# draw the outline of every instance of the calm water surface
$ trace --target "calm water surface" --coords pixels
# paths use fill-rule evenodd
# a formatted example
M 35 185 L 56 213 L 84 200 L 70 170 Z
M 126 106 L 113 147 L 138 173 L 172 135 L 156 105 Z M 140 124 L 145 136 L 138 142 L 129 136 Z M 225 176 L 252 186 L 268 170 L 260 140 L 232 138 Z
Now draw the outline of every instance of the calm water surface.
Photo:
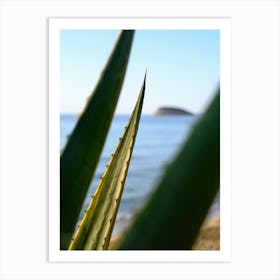
M 188 135 L 192 127 L 198 118 L 194 116 L 160 116 L 142 115 L 130 164 L 123 193 L 120 207 L 113 234 L 117 235 L 128 225 L 134 212 L 142 206 L 150 192 L 153 190 L 164 171 L 166 167 L 173 159 L 180 148 L 184 140 Z M 84 211 L 89 202 L 91 196 L 94 192 L 97 186 L 99 177 L 102 175 L 118 142 L 129 119 L 129 115 L 118 115 L 115 116 L 106 141 L 99 164 L 89 190 L 82 212 Z M 62 150 L 66 143 L 67 137 L 73 129 L 77 120 L 77 115 L 60 115 L 60 148 Z M 219 197 L 217 197 L 209 214 L 215 214 L 219 212 Z

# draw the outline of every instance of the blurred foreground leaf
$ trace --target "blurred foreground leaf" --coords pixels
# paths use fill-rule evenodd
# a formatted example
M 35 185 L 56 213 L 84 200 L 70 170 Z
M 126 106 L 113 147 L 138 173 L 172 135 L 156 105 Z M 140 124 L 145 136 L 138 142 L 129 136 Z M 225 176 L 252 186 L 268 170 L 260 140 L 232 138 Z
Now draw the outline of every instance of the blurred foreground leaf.
M 94 91 L 90 97 L 82 114 L 81 114 L 78 122 L 62 153 L 60 160 L 60 245 L 61 249 L 67 249 L 77 222 L 80 211 L 99 159 L 113 116 L 117 103 L 125 75 L 126 70 L 134 34 L 134 31 L 122 31 L 102 73 Z
M 197 234 L 219 189 L 220 183 L 220 89 L 206 112 L 195 126 L 190 136 L 175 160 L 170 166 L 156 189 L 141 212 L 137 216 L 133 224 L 128 230 L 121 241 L 117 249 L 126 250 L 190 250 L 195 240 Z

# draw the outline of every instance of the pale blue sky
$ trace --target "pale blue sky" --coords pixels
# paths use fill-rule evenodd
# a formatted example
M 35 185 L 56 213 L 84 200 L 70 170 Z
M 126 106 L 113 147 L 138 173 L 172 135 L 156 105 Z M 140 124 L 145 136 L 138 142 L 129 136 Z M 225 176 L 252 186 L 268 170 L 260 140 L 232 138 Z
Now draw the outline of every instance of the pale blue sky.
M 143 80 L 146 68 L 147 70 L 146 90 L 143 113 L 152 114 L 159 106 L 172 106 L 181 107 L 196 113 L 202 113 L 213 95 L 220 79 L 220 37 L 219 30 L 137 30 L 135 34 L 126 75 L 116 113 L 131 113 L 137 99 Z M 60 66 L 61 80 L 60 109 L 61 113 L 78 113 L 82 111 L 87 98 L 92 92 L 114 44 L 119 31 L 115 30 L 62 30 L 60 34 Z

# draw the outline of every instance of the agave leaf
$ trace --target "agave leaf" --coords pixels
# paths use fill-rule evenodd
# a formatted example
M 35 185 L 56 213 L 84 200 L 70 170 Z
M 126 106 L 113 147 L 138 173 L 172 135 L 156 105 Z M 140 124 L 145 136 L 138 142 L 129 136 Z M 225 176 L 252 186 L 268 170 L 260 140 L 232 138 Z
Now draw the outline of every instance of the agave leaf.
M 62 153 L 60 160 L 60 243 L 61 249 L 67 249 L 74 231 L 80 211 L 99 159 L 112 119 L 120 93 L 125 74 L 133 39 L 134 31 L 122 31 L 118 38 L 115 46 L 101 75 L 96 87 L 89 99 L 83 112 L 80 116 L 79 120 Z
M 89 250 L 105 250 L 108 248 L 112 232 L 120 202 L 131 157 L 140 119 L 144 96 L 145 90 L 145 84 L 146 74 L 144 80 L 138 99 L 131 117 L 128 124 L 110 161 L 110 162 L 103 175 L 95 193 L 86 211 L 73 239 L 69 247 L 70 250 L 80 249 Z
M 194 128 L 192 133 L 175 160 L 163 177 L 158 187 L 150 198 L 146 205 L 137 217 L 131 227 L 124 236 L 118 247 L 125 250 L 131 249 L 138 250 L 178 250 L 182 249 L 187 250 L 191 249 L 201 225 L 207 214 L 217 192 L 219 188 L 220 178 L 220 91 L 218 90 L 217 94 L 207 111 Z

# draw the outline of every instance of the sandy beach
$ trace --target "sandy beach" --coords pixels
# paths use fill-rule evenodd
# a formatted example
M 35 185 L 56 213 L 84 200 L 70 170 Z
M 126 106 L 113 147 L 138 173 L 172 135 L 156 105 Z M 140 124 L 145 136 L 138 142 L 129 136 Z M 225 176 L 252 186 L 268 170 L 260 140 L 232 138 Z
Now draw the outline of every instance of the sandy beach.
M 214 216 L 206 219 L 202 226 L 197 238 L 197 239 L 193 247 L 193 250 L 219 250 L 220 248 L 220 217 L 218 216 Z M 118 237 L 113 237 L 110 243 L 109 250 L 115 250 L 115 247 L 119 239 Z
M 197 239 L 193 247 L 193 250 L 220 250 L 220 218 L 219 216 L 215 216 L 207 219 L 205 221 L 202 226 Z

